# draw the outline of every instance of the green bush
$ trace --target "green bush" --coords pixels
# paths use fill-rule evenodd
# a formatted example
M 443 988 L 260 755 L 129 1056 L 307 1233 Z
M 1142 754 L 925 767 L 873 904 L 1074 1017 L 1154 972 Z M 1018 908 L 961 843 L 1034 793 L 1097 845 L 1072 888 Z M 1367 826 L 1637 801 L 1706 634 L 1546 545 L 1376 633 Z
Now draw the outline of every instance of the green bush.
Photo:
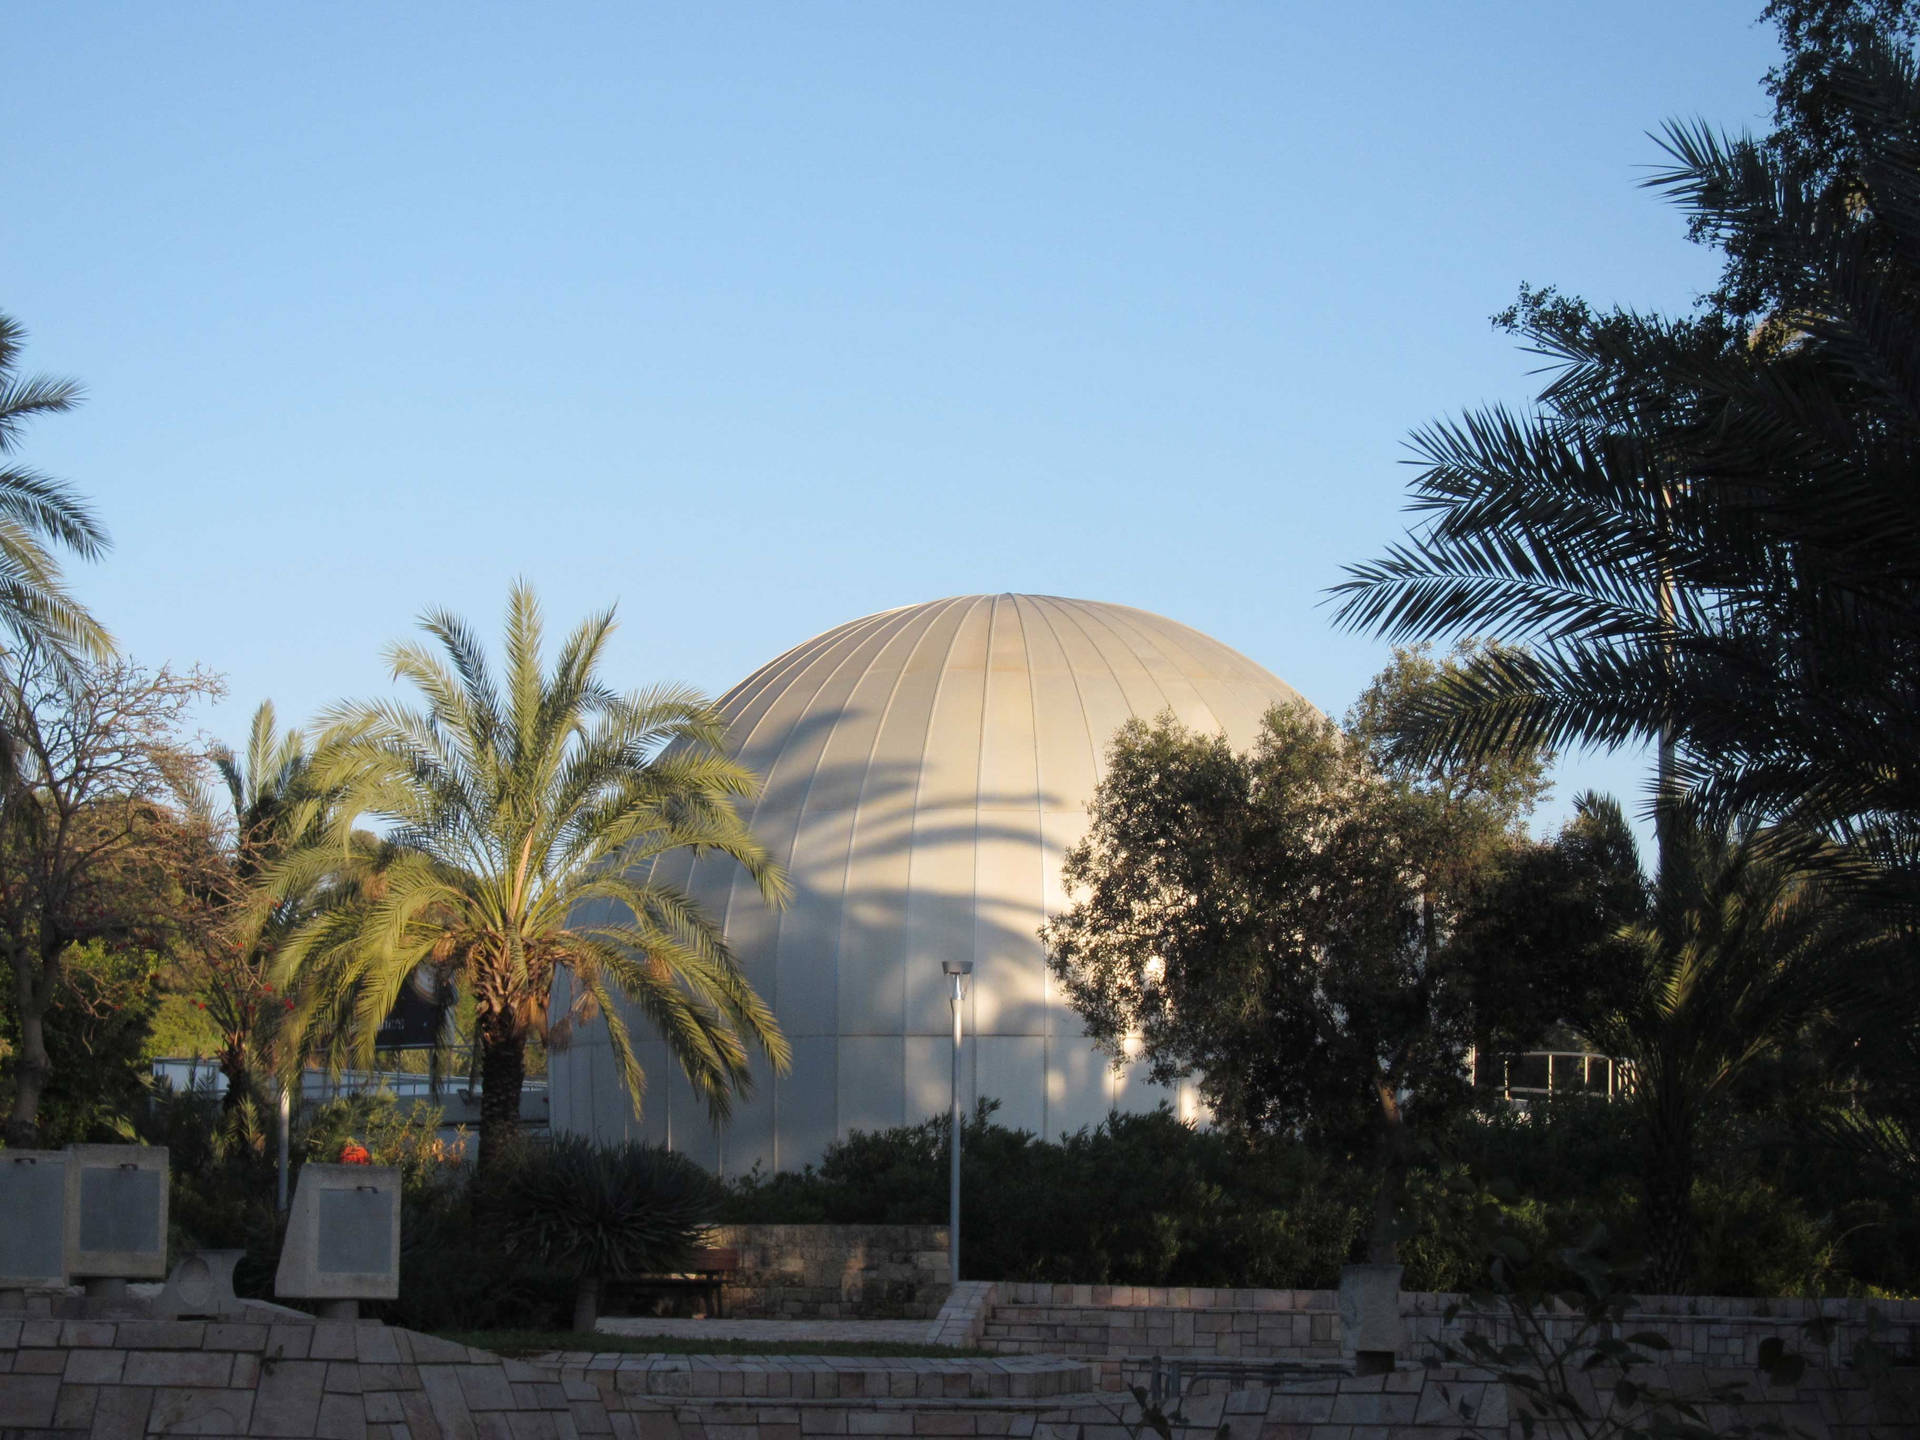
M 581 1137 L 563 1137 L 546 1146 L 522 1150 L 498 1182 L 491 1197 L 499 1228 L 509 1250 L 568 1276 L 575 1284 L 573 1329 L 592 1330 L 603 1281 L 684 1268 L 714 1216 L 720 1192 L 713 1178 L 687 1158 L 660 1147 L 637 1144 L 600 1145 Z

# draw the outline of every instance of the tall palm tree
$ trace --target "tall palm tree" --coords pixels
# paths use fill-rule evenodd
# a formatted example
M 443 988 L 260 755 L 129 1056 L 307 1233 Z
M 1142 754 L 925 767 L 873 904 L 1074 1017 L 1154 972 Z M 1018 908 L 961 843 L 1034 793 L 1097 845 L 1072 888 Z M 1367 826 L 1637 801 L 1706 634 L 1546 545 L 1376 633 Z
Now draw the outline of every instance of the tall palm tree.
M 1667 129 L 1672 168 L 1654 180 L 1690 210 L 1699 229 L 1760 253 L 1785 287 L 1777 310 L 1754 328 L 1717 313 L 1678 322 L 1540 297 L 1518 314 L 1523 332 L 1557 369 L 1534 414 L 1487 410 L 1416 434 L 1418 531 L 1378 561 L 1353 567 L 1337 590 L 1340 620 L 1400 641 L 1485 633 L 1525 648 L 1491 651 L 1445 692 L 1430 718 L 1435 746 L 1475 750 L 1515 741 L 1615 744 L 1659 740 L 1676 747 L 1674 779 L 1725 818 L 1746 811 L 1791 819 L 1871 848 L 1899 905 L 1920 905 L 1920 511 L 1911 480 L 1920 465 L 1920 170 L 1912 163 L 1912 137 L 1920 127 L 1920 75 L 1911 56 L 1867 45 L 1840 74 L 1849 131 L 1861 137 L 1856 203 L 1836 208 L 1820 176 L 1796 172 L 1752 140 L 1727 140 L 1690 125 Z
M 38 416 L 67 412 L 79 402 L 80 388 L 74 381 L 17 373 L 26 332 L 11 318 L 0 313 L 0 625 L 19 646 L 33 642 L 63 656 L 104 659 L 112 652 L 111 640 L 104 628 L 66 591 L 53 551 L 60 547 L 86 560 L 100 557 L 109 544 L 106 534 L 85 504 L 65 485 L 13 461 L 25 424 Z
M 1869 920 L 1812 877 L 1807 863 L 1819 845 L 1788 833 L 1750 830 L 1733 833 L 1701 823 L 1691 808 L 1680 804 L 1662 818 L 1660 861 L 1646 914 L 1617 937 L 1642 960 L 1641 982 L 1620 1010 L 1590 1026 L 1590 1039 L 1631 1067 L 1630 1101 L 1641 1119 L 1643 1226 L 1648 1249 L 1647 1286 L 1657 1293 L 1682 1293 L 1691 1275 L 1696 1229 L 1691 1197 L 1697 1173 L 1697 1137 L 1703 1121 L 1743 1075 L 1805 1030 L 1847 997 L 1846 960 L 1874 934 Z
M 614 620 L 611 609 L 589 618 L 563 642 L 550 673 L 543 670 L 543 622 L 531 589 L 519 582 L 510 592 L 502 672 L 497 676 L 468 626 L 442 611 L 421 620 L 438 648 L 406 643 L 388 652 L 394 675 L 419 690 L 422 709 L 378 701 L 337 707 L 311 766 L 315 790 L 338 798 L 330 835 L 276 868 L 280 889 L 323 885 L 317 911 L 284 944 L 278 977 L 296 987 L 295 1030 L 304 1035 L 344 1018 L 358 1052 L 370 1059 L 376 1029 L 417 967 L 426 966 L 470 996 L 483 1085 L 478 1167 L 491 1170 L 516 1131 L 529 1040 L 564 1044 L 578 1023 L 601 1016 L 636 1109 L 647 1086 L 616 991 L 660 1036 L 717 1119 L 750 1084 L 750 1048 L 783 1071 L 790 1051 L 767 1004 L 754 992 L 716 925 L 685 892 L 652 878 L 652 859 L 685 846 L 715 851 L 740 863 L 770 904 L 784 901 L 786 880 L 734 808 L 757 781 L 727 753 L 724 721 L 704 696 L 676 686 L 618 695 L 597 676 Z M 376 852 L 355 853 L 352 826 L 364 817 L 386 828 Z M 553 1011 L 555 979 L 565 973 L 569 1002 Z
M 312 893 L 275 893 L 272 870 L 302 844 L 319 840 L 329 817 L 309 786 L 312 753 L 307 737 L 297 727 L 281 732 L 270 700 L 254 711 L 244 756 L 221 744 L 210 751 L 231 821 L 230 846 L 219 869 L 219 893 L 211 898 L 217 917 L 204 954 L 203 1002 L 222 1036 L 219 1064 L 227 1082 L 226 1103 L 231 1109 L 250 1097 L 258 1071 L 271 1065 L 273 1044 L 292 1001 L 275 989 L 271 972 L 280 946 L 304 916 Z

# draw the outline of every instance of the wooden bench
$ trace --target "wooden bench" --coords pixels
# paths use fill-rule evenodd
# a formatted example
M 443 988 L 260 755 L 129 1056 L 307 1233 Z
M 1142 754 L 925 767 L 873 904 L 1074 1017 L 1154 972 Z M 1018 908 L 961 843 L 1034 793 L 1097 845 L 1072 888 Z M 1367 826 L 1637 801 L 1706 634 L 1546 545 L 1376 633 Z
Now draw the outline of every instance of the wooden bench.
M 632 1298 L 649 1293 L 683 1291 L 699 1293 L 707 1296 L 709 1316 L 724 1319 L 724 1288 L 739 1268 L 739 1251 L 732 1247 L 708 1247 L 694 1251 L 683 1270 L 634 1276 L 605 1284 L 610 1298 L 631 1302 Z

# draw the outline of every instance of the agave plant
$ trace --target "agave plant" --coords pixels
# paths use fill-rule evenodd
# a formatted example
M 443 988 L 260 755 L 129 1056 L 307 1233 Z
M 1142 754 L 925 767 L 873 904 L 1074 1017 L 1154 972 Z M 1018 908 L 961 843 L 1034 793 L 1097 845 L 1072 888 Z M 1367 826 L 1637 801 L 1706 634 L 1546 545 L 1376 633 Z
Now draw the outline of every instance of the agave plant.
M 638 1144 L 599 1145 L 583 1137 L 563 1137 L 546 1149 L 525 1151 L 503 1177 L 495 1196 L 509 1246 L 567 1273 L 576 1283 L 573 1329 L 593 1330 L 604 1282 L 685 1267 L 715 1212 L 719 1197 L 718 1183 L 687 1158 L 663 1148 Z

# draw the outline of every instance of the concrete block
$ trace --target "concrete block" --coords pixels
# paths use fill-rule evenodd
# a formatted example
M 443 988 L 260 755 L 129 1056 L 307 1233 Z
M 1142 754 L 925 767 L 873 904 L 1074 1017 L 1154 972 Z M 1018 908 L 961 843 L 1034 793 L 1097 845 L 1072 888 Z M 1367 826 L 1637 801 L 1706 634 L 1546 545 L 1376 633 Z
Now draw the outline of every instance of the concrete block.
M 233 1371 L 229 1380 L 229 1385 L 235 1388 L 253 1389 L 257 1387 L 261 1370 L 262 1360 L 260 1356 L 252 1353 L 236 1353 L 234 1357 Z
M 269 1327 L 260 1323 L 236 1322 L 232 1323 L 212 1323 L 207 1326 L 203 1343 L 207 1350 L 262 1352 L 268 1344 Z
M 367 1427 L 363 1405 L 359 1396 L 350 1394 L 325 1394 L 322 1398 L 315 1429 L 316 1440 L 367 1440 Z
M 353 1361 L 330 1361 L 328 1365 L 324 1389 L 329 1394 L 360 1395 L 363 1388 L 360 1364 Z
M 270 1327 L 265 1353 L 277 1359 L 288 1360 L 307 1360 L 315 1325 L 297 1324 L 277 1324 Z
M 37 1374 L 63 1375 L 68 1353 L 62 1349 L 15 1351 L 12 1373 L 16 1375 Z
M 120 1385 L 101 1388 L 98 1394 L 91 1431 L 92 1440 L 140 1440 L 145 1435 L 154 1393 L 153 1387 Z
M 397 1425 L 392 1428 L 397 1433 L 404 1431 L 415 1440 L 449 1440 L 433 1413 L 430 1402 L 423 1390 L 402 1391 L 400 1397 L 405 1420 L 404 1426 Z
M 45 1286 L 62 1287 L 68 1283 L 68 1155 L 65 1151 L 9 1150 L 0 1155 L 0 1213 L 7 1216 L 7 1224 L 0 1227 L 0 1289 L 25 1289 Z
M 140 1350 L 126 1352 L 124 1383 L 178 1387 L 226 1387 L 230 1379 L 233 1355 L 225 1352 L 162 1350 Z
M 387 1424 L 403 1422 L 404 1414 L 398 1393 L 392 1391 L 368 1392 L 363 1397 L 363 1407 L 367 1423 Z
M 417 1368 L 410 1365 L 382 1365 L 362 1363 L 359 1368 L 363 1392 L 370 1393 L 377 1391 L 407 1391 L 420 1389 L 420 1382 Z
M 71 1276 L 137 1279 L 165 1278 L 168 1223 L 168 1151 L 163 1147 L 116 1145 L 70 1145 L 66 1169 L 66 1269 Z
M 75 1349 L 66 1353 L 63 1378 L 69 1385 L 84 1384 L 117 1384 L 121 1382 L 126 1356 L 125 1352 L 116 1350 Z
M 307 1361 L 282 1361 L 263 1368 L 250 1428 L 251 1435 L 311 1437 L 316 1423 L 327 1367 L 323 1362 Z
M 400 1238 L 400 1178 L 398 1168 L 310 1163 L 301 1169 L 275 1280 L 276 1296 L 318 1299 L 392 1299 L 398 1297 Z
M 313 1326 L 307 1357 L 314 1360 L 358 1360 L 357 1333 L 362 1327 L 356 1321 L 322 1321 Z
M 255 1396 L 253 1392 L 223 1388 L 217 1389 L 162 1387 L 155 1390 L 148 1426 L 150 1432 L 202 1435 L 246 1435 Z
M 514 1399 L 504 1369 L 498 1366 L 466 1365 L 453 1368 L 469 1411 L 502 1411 L 514 1408 Z
M 161 1294 L 152 1303 L 152 1312 L 158 1316 L 219 1316 L 243 1313 L 243 1305 L 233 1291 L 233 1269 L 246 1252 L 239 1249 L 198 1250 L 180 1261 L 169 1276 Z
M 113 1322 L 67 1320 L 61 1326 L 60 1344 L 67 1348 L 88 1347 L 113 1347 L 116 1342 L 116 1326 Z
M 53 1421 L 54 1429 L 85 1430 L 91 1427 L 101 1387 L 63 1383 L 60 1389 Z
M 406 1363 L 411 1359 L 416 1360 L 430 1358 L 421 1354 L 401 1355 L 398 1343 L 399 1338 L 391 1328 L 380 1324 L 359 1323 L 353 1326 L 354 1355 L 349 1357 L 371 1363 Z M 433 1342 L 450 1350 L 463 1350 L 449 1342 Z
M 455 1367 L 443 1365 L 424 1365 L 419 1367 L 423 1388 L 435 1419 L 444 1435 L 466 1437 L 473 1435 L 473 1425 Z
M 515 1411 L 507 1413 L 508 1428 L 514 1440 L 561 1440 L 553 1414 L 541 1411 Z
M 0 1378 L 0 1428 L 13 1429 L 46 1428 L 50 1426 L 58 1397 L 61 1381 L 58 1375 L 12 1375 Z

